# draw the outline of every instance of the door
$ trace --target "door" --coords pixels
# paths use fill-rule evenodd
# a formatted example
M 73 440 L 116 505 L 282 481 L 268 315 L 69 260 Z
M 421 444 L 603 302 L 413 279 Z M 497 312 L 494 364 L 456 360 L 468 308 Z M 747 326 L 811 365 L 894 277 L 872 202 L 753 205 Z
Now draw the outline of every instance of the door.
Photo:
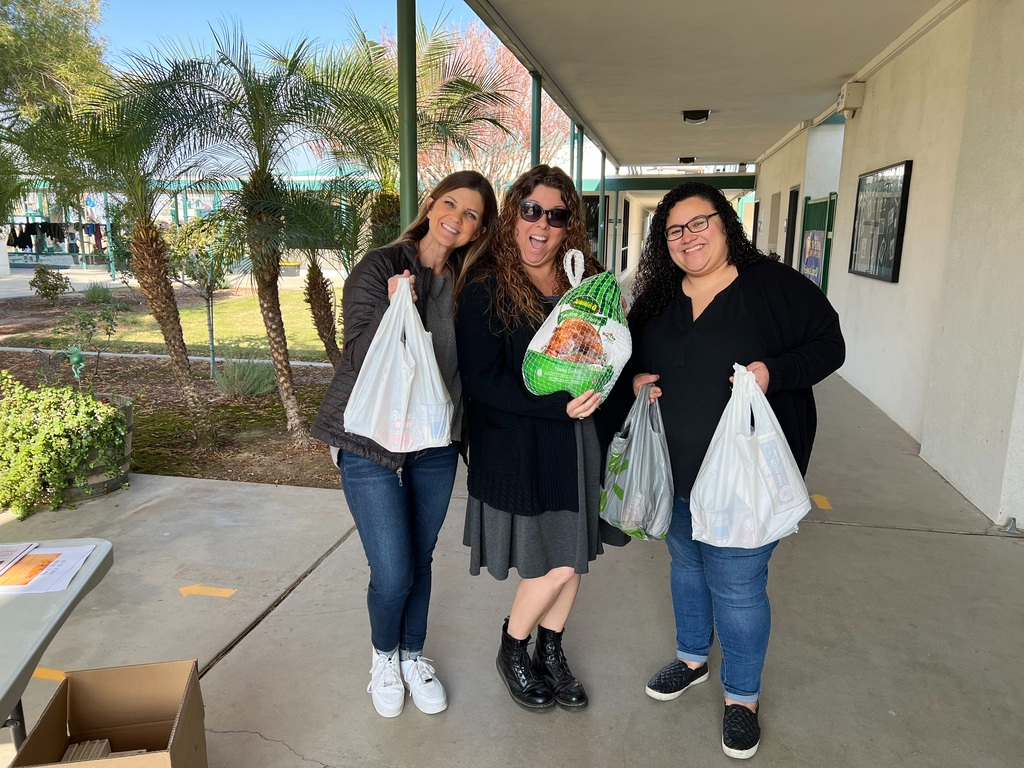
M 800 271 L 819 286 L 827 294 L 828 275 L 837 197 L 837 193 L 833 192 L 828 197 L 815 200 L 805 198 L 802 232 L 802 240 L 800 264 Z

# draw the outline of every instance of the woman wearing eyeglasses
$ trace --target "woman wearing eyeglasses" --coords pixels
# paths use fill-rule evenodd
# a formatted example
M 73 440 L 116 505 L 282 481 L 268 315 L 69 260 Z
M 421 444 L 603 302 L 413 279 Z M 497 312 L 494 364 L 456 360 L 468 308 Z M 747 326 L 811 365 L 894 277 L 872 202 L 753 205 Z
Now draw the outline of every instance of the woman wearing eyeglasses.
M 580 577 L 602 549 L 597 530 L 601 457 L 592 416 L 599 403 L 599 394 L 590 390 L 575 398 L 564 392 L 542 396 L 531 394 L 523 382 L 522 367 L 528 344 L 561 295 L 571 287 L 561 261 L 570 248 L 590 254 L 582 204 L 570 178 L 562 170 L 541 164 L 520 176 L 505 194 L 489 255 L 459 297 L 456 328 L 459 365 L 469 403 L 469 496 L 464 541 L 471 550 L 470 572 L 477 576 L 482 568 L 501 581 L 515 568 L 521 580 L 503 629 L 496 666 L 514 701 L 528 710 L 547 710 L 555 704 L 575 710 L 588 705 L 586 690 L 570 670 L 562 650 L 562 636 L 580 585 Z M 599 273 L 600 265 L 588 254 L 585 275 Z M 536 628 L 537 642 L 532 659 L 527 646 Z
M 836 370 L 844 361 L 845 347 L 838 316 L 818 287 L 794 270 L 778 262 L 778 255 L 759 252 L 747 237 L 733 207 L 719 190 L 699 182 L 686 182 L 667 194 L 657 207 L 638 266 L 629 320 L 633 338 L 632 370 L 646 371 L 632 378 L 634 396 L 644 383 L 657 382 L 651 394 L 659 399 L 669 446 L 676 498 L 667 542 L 671 557 L 670 580 L 676 627 L 676 655 L 647 683 L 646 694 L 660 701 L 676 699 L 689 687 L 709 679 L 707 658 L 716 633 L 722 650 L 721 677 L 725 692 L 722 750 L 733 758 L 750 758 L 761 740 L 758 713 L 761 674 L 767 650 L 771 617 L 767 591 L 767 568 L 775 543 L 756 549 L 720 548 L 693 541 L 688 496 L 729 397 L 733 364 L 739 362 L 752 372 L 774 410 L 802 473 L 806 472 L 815 433 L 816 415 L 811 387 Z

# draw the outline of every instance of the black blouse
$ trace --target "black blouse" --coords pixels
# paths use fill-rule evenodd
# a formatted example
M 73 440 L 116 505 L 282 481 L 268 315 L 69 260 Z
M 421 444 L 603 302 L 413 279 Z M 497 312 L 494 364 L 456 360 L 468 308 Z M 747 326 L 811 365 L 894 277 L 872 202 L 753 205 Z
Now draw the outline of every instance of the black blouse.
M 634 351 L 637 371 L 660 374 L 657 384 L 663 391 L 660 402 L 671 459 L 675 495 L 688 498 L 706 452 L 731 393 L 730 379 L 735 362 L 746 365 L 766 357 L 766 348 L 737 280 L 717 294 L 695 321 L 691 301 L 679 288 L 675 297 L 661 314 L 647 324 Z

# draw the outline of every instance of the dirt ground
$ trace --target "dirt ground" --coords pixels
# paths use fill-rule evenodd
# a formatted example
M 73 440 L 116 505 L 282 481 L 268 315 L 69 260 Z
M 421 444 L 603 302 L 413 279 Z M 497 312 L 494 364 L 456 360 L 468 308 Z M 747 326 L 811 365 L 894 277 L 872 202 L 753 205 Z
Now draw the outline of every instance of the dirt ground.
M 86 363 L 87 384 L 96 392 L 122 394 L 136 399 L 132 471 L 217 479 L 330 488 L 338 488 L 338 470 L 332 465 L 327 447 L 317 442 L 311 450 L 296 449 L 285 427 L 285 420 L 277 393 L 236 401 L 223 396 L 203 363 L 193 362 L 193 374 L 201 396 L 206 400 L 219 437 L 214 448 L 200 451 L 188 437 L 189 421 L 179 387 L 175 383 L 166 360 L 101 357 L 97 365 L 90 357 Z M 34 296 L 0 300 L 0 347 L 5 336 L 50 326 L 73 304 L 85 300 L 78 294 L 64 295 L 54 309 Z M 47 353 L 0 352 L 0 370 L 8 370 L 14 378 L 30 386 L 38 384 L 49 368 L 50 381 L 75 384 L 67 362 L 48 359 Z M 311 421 L 333 373 L 330 367 L 292 366 L 295 386 L 306 419 Z M 134 302 L 139 311 L 147 311 L 141 295 L 126 292 L 117 298 L 125 303 Z M 179 296 L 179 305 L 201 300 L 185 292 Z M 225 297 L 250 290 L 242 288 L 225 291 Z

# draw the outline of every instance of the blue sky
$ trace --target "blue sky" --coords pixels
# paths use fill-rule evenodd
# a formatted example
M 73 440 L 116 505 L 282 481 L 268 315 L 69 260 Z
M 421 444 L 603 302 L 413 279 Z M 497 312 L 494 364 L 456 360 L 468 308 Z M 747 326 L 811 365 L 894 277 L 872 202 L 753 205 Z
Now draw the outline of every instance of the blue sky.
M 397 0 L 162 0 L 107 0 L 99 32 L 108 39 L 108 60 L 115 62 L 120 54 L 130 51 L 144 52 L 153 44 L 159 46 L 161 39 L 191 38 L 196 41 L 210 39 L 210 24 L 219 27 L 219 20 L 240 21 L 250 42 L 264 41 L 277 46 L 304 36 L 327 41 L 347 39 L 351 12 L 355 15 L 363 28 L 374 38 L 383 25 L 393 33 L 396 29 Z M 441 16 L 448 13 L 449 21 L 466 22 L 476 17 L 462 0 L 417 0 L 417 14 L 430 26 Z

